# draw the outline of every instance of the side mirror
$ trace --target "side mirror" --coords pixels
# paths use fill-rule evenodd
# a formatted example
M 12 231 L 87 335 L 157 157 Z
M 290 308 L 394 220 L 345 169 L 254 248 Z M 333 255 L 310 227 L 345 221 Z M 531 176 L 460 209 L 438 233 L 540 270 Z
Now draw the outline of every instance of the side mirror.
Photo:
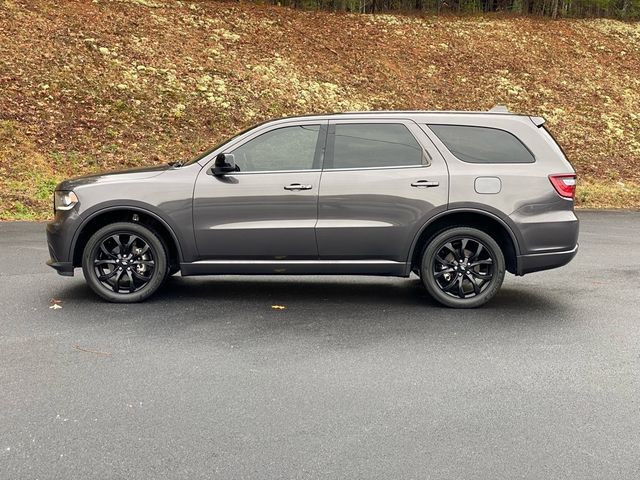
M 234 154 L 226 154 L 222 153 L 217 155 L 212 172 L 215 175 L 219 176 L 224 175 L 228 173 L 238 171 L 234 158 Z

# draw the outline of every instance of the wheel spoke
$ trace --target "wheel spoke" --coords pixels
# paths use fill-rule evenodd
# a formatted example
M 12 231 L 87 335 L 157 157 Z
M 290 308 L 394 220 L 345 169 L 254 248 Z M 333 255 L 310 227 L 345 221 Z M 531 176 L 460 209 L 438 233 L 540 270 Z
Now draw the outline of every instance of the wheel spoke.
M 145 283 L 147 283 L 150 279 L 150 277 L 145 277 L 145 276 L 140 274 L 134 270 L 131 271 L 131 272 L 134 277 L 139 280 Z
M 437 262 L 443 265 L 449 266 L 453 266 L 454 264 L 454 263 L 443 259 L 441 256 L 437 255 L 436 256 L 435 258 Z
M 478 260 L 479 256 L 481 253 L 483 249 L 483 245 L 482 244 L 478 242 L 478 246 L 476 251 L 472 257 L 473 262 L 474 261 Z
M 119 270 L 115 269 L 110 272 L 106 274 L 98 276 L 98 280 L 103 281 L 107 280 L 113 277 L 118 271 Z
M 436 277 L 434 278 L 438 278 L 445 274 L 454 272 L 454 269 L 452 268 L 449 268 L 435 272 L 434 276 Z
M 145 243 L 142 249 L 138 252 L 136 252 L 136 255 L 139 256 L 144 255 L 149 249 L 149 245 Z
M 473 277 L 467 271 L 466 276 L 466 278 L 470 281 L 473 287 L 474 292 L 476 295 L 480 293 L 480 288 Z
M 120 279 L 121 281 L 123 274 L 124 276 L 124 271 L 120 270 L 117 270 L 118 274 L 119 275 L 116 275 L 114 283 L 112 287 L 113 291 L 117 293 L 119 292 L 120 286 Z
M 463 288 L 463 281 L 464 277 L 463 276 L 459 276 L 458 278 L 457 276 L 458 282 L 458 295 L 459 297 L 464 299 L 465 298 L 465 294 Z
M 489 259 L 476 261 L 468 265 L 470 268 L 473 267 L 481 265 L 492 265 L 493 263 L 493 261 L 490 257 Z
M 130 263 L 133 265 L 142 265 L 149 266 L 153 267 L 155 264 L 156 263 L 152 260 L 137 260 Z
M 110 236 L 112 237 L 109 237 L 115 241 L 118 248 L 118 253 L 120 254 L 124 254 L 124 246 L 121 241 L 120 239 L 120 235 L 118 234 L 114 235 Z
M 468 272 L 474 276 L 479 279 L 488 280 L 492 278 L 492 274 L 488 272 L 489 273 L 476 272 L 478 271 L 472 270 L 468 270 Z
M 451 242 L 448 243 L 444 245 L 444 247 L 450 250 L 453 254 L 455 258 L 458 258 L 458 252 L 453 246 Z
M 461 240 L 460 257 L 458 258 L 463 259 L 466 257 L 465 252 L 466 246 L 469 240 L 466 238 L 465 238 Z
M 131 293 L 135 291 L 135 285 L 133 277 L 131 270 L 127 270 L 126 273 L 129 280 L 129 293 Z
M 129 240 L 127 243 L 124 247 L 124 253 L 128 253 L 126 254 L 132 253 L 131 250 L 134 243 L 139 237 L 133 234 L 129 236 Z
M 110 258 L 116 259 L 116 255 L 109 251 L 104 244 L 104 241 L 100 246 L 101 251 Z
M 112 259 L 101 259 L 99 260 L 95 260 L 94 262 L 94 266 L 107 265 L 112 264 L 116 264 L 116 260 Z
M 454 277 L 449 283 L 442 287 L 443 292 L 444 291 L 448 291 L 455 286 L 456 283 L 458 278 L 454 276 Z

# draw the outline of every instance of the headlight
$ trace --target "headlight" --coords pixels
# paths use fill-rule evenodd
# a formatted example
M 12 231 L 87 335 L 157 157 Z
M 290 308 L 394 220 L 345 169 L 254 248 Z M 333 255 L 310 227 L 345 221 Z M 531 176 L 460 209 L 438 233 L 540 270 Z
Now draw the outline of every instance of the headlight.
M 72 209 L 74 205 L 78 203 L 78 199 L 76 195 L 73 191 L 54 191 L 54 210 L 60 210 L 64 211 Z

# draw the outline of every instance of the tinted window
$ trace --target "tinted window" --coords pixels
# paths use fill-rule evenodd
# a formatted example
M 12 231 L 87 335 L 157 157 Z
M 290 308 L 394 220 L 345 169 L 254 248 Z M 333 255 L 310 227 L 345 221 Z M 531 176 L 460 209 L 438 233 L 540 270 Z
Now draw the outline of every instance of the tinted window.
M 531 153 L 520 140 L 510 133 L 499 129 L 483 127 L 446 125 L 429 125 L 429 127 L 455 156 L 463 161 L 471 163 L 532 163 L 535 159 Z
M 336 124 L 335 129 L 335 136 L 333 168 L 385 167 L 392 166 L 418 165 L 422 163 L 423 154 L 422 149 L 408 129 L 403 124 Z
M 241 172 L 262 171 L 297 170 L 312 169 L 320 126 L 314 125 L 284 127 L 270 131 L 255 138 L 232 151 L 235 161 Z

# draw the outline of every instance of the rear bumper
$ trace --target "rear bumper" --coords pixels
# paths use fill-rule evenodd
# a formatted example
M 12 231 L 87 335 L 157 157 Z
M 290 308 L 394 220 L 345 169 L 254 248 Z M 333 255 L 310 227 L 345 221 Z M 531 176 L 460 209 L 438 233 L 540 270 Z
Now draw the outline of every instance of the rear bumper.
M 518 256 L 517 267 L 517 274 L 519 276 L 539 271 L 551 269 L 563 266 L 570 262 L 575 256 L 578 250 L 578 246 L 576 243 L 575 247 L 569 250 L 553 252 L 532 254 Z
M 58 262 L 52 259 L 50 259 L 45 263 L 49 266 L 55 269 L 59 275 L 66 276 L 74 276 L 74 268 L 72 262 Z

